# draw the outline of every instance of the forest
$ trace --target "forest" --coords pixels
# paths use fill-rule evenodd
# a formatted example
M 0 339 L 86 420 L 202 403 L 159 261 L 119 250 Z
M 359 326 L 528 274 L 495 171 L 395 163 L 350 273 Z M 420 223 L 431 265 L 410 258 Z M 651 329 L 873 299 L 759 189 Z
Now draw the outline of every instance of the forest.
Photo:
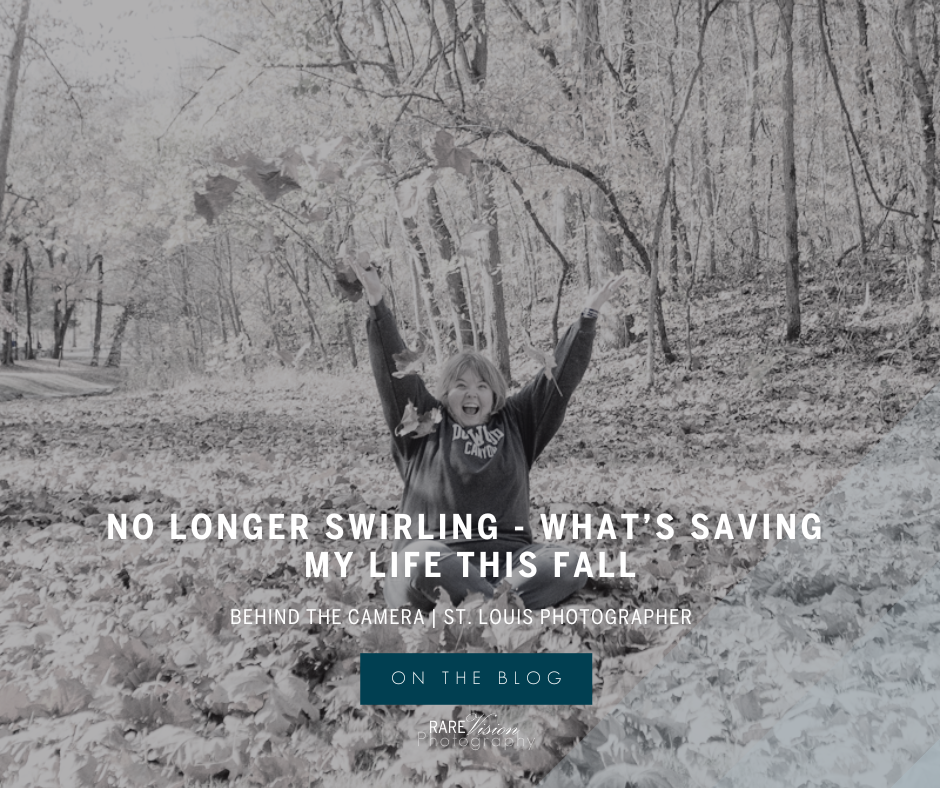
M 357 366 L 361 351 L 346 260 L 370 259 L 382 267 L 397 314 L 433 362 L 453 348 L 486 347 L 511 378 L 510 357 L 524 335 L 557 337 L 562 303 L 614 272 L 635 272 L 628 294 L 605 319 L 605 339 L 614 348 L 655 336 L 645 344 L 648 385 L 665 363 L 695 364 L 696 323 L 725 286 L 748 284 L 753 305 L 769 297 L 776 311 L 771 335 L 809 344 L 830 330 L 866 331 L 851 320 L 919 305 L 908 327 L 929 333 L 935 191 L 936 18 L 931 3 L 723 3 L 506 3 L 331 6 L 302 3 L 207 3 L 200 33 L 207 47 L 199 60 L 182 64 L 174 91 L 122 89 L 120 70 L 91 78 L 66 72 L 79 42 L 52 17 L 30 17 L 28 1 L 8 8 L 10 58 L 0 152 L 8 187 L 2 205 L 7 243 L 4 262 L 4 361 L 65 354 L 67 327 L 81 328 L 95 364 L 120 365 L 125 337 L 132 336 L 137 359 L 163 381 L 228 365 L 305 364 L 328 370 Z M 823 302 L 807 311 L 806 288 L 819 292 Z
M 834 664 L 915 580 L 937 548 L 930 528 L 910 525 L 930 507 L 940 465 L 926 455 L 881 483 L 843 480 L 879 443 L 935 435 L 940 316 L 933 248 L 937 209 L 936 95 L 940 69 L 940 8 L 923 0 L 359 0 L 193 0 L 185 58 L 165 49 L 160 80 L 140 75 L 135 42 L 116 38 L 110 17 L 83 19 L 42 0 L 0 0 L 3 106 L 0 128 L 0 333 L 0 783 L 16 786 L 348 786 L 368 777 L 390 786 L 630 785 L 634 769 L 666 765 L 688 731 L 728 732 L 734 754 L 772 729 L 803 679 L 770 691 L 742 657 L 740 682 L 702 681 L 691 726 L 640 724 L 630 746 L 611 731 L 631 693 L 654 692 L 643 680 L 696 639 L 687 636 L 742 583 L 767 584 L 775 541 L 655 539 L 648 530 L 615 546 L 637 579 L 594 580 L 570 602 L 578 610 L 691 609 L 690 626 L 503 626 L 484 623 L 490 611 L 518 605 L 505 588 L 468 624 L 232 627 L 227 614 L 239 606 L 383 609 L 382 591 L 358 542 L 329 544 L 354 555 L 348 580 L 304 578 L 304 544 L 107 540 L 109 515 L 189 522 L 196 513 L 306 512 L 311 519 L 397 510 L 402 492 L 370 372 L 364 325 L 368 309 L 352 265 L 376 266 L 409 349 L 404 371 L 432 380 L 440 363 L 461 348 L 485 351 L 514 386 L 548 370 L 549 353 L 589 292 L 616 273 L 630 278 L 601 314 L 592 363 L 559 433 L 531 470 L 531 518 L 667 513 L 678 522 L 719 513 L 836 511 L 858 489 L 892 535 L 877 571 L 897 584 L 868 606 L 854 566 L 781 583 L 779 620 L 813 621 L 794 636 L 819 667 Z M 526 727 L 532 750 L 430 751 L 413 734 L 432 720 L 455 721 L 480 708 L 359 706 L 360 651 L 594 652 L 593 706 L 499 707 L 500 722 Z M 915 741 L 912 705 L 881 716 L 888 742 Z M 881 783 L 922 751 L 889 745 L 894 761 L 871 765 Z M 150 20 L 180 12 L 171 0 L 141 0 L 134 12 Z M 817 761 L 812 785 L 845 785 L 838 766 Z M 658 788 L 714 783 L 660 772 Z M 839 718 L 819 734 L 839 744 L 852 726 Z M 26 386 L 44 380 L 59 393 L 101 396 L 45 398 Z M 901 659 L 889 674 L 910 685 L 912 668 Z M 719 748 L 707 734 L 699 741 L 702 764 Z M 767 631 L 749 623 L 741 637 L 759 645 Z M 918 635 L 907 646 L 909 659 L 926 647 Z M 702 699 L 726 690 L 727 708 Z M 374 540 L 381 566 L 390 545 Z

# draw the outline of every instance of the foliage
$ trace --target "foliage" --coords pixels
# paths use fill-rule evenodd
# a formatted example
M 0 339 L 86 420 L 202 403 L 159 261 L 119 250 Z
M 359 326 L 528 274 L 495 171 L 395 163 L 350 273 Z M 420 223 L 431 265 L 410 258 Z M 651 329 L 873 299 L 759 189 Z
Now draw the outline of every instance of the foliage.
M 382 608 L 380 581 L 369 577 L 363 547 L 350 539 L 328 547 L 355 552 L 350 579 L 305 580 L 303 550 L 316 548 L 327 512 L 394 511 L 400 492 L 378 403 L 366 373 L 336 376 L 270 368 L 249 378 L 236 369 L 164 392 L 144 390 L 99 398 L 5 403 L 1 416 L 0 535 L 3 545 L 0 591 L 0 764 L 12 785 L 53 783 L 66 773 L 83 784 L 172 785 L 227 773 L 235 785 L 305 785 L 322 777 L 376 773 L 384 783 L 431 783 L 465 769 L 491 768 L 516 781 L 543 775 L 650 670 L 683 633 L 681 627 L 493 624 L 489 612 L 514 609 L 505 588 L 493 602 L 467 601 L 487 622 L 428 626 L 354 625 L 231 625 L 232 607 Z M 815 324 L 817 351 L 788 351 L 758 338 L 776 310 L 771 299 L 744 337 L 719 333 L 742 316 L 745 300 L 730 294 L 712 320 L 698 371 L 678 373 L 652 397 L 630 379 L 644 360 L 600 349 L 569 410 L 566 424 L 532 471 L 532 513 L 670 512 L 680 521 L 692 511 L 807 511 L 861 453 L 932 384 L 931 373 L 917 370 L 916 345 L 885 355 L 900 339 L 888 323 L 874 333 Z M 593 707 L 494 709 L 537 741 L 534 750 L 476 753 L 419 747 L 415 732 L 430 719 L 459 719 L 472 709 L 359 707 L 357 693 L 359 651 L 469 650 L 592 651 L 596 656 Z M 628 549 L 637 580 L 597 582 L 565 605 L 572 608 L 690 607 L 694 622 L 760 559 L 764 543 L 661 541 L 641 529 Z M 313 543 L 169 541 L 166 518 L 177 511 L 184 522 L 195 512 L 304 511 L 310 518 Z M 107 513 L 153 513 L 159 534 L 148 542 L 106 540 Z M 530 374 L 542 375 L 541 362 L 530 362 Z M 388 545 L 366 544 L 383 555 Z M 915 341 L 933 342 L 935 331 Z

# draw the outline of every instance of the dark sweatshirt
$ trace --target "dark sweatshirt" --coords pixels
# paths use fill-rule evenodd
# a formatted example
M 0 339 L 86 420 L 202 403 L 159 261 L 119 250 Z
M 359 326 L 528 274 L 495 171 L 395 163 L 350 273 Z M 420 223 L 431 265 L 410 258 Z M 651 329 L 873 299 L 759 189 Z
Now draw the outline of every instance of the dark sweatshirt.
M 452 531 L 452 515 L 472 516 L 473 532 L 471 540 L 446 538 L 445 543 L 457 549 L 478 553 L 513 551 L 533 542 L 529 521 L 529 469 L 562 424 L 569 399 L 581 380 L 590 360 L 596 320 L 582 316 L 564 335 L 554 353 L 557 365 L 552 371 L 561 391 L 541 371 L 483 425 L 463 429 L 448 413 L 445 406 L 431 394 L 417 374 L 395 379 L 396 366 L 392 356 L 405 348 L 393 315 L 383 300 L 369 311 L 368 334 L 371 361 L 388 428 L 392 431 L 392 453 L 405 485 L 400 511 L 411 516 L 415 537 L 419 513 L 425 516 L 427 532 L 439 533 L 441 514 L 446 516 L 447 530 Z M 410 400 L 420 415 L 438 407 L 443 417 L 430 434 L 416 439 L 413 435 L 395 436 L 395 431 Z M 496 516 L 497 540 L 481 540 L 477 526 L 479 518 L 486 513 Z M 406 540 L 396 543 L 395 549 L 402 549 Z

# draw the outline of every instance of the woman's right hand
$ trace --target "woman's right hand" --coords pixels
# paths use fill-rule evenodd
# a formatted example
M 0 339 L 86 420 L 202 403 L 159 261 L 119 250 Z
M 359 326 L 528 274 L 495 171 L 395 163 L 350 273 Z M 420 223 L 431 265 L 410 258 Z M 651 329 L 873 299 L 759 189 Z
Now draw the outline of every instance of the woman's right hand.
M 385 288 L 379 277 L 378 272 L 372 263 L 368 263 L 364 266 L 357 261 L 350 261 L 350 266 L 356 274 L 364 290 L 369 304 L 374 306 L 383 300 L 385 292 Z

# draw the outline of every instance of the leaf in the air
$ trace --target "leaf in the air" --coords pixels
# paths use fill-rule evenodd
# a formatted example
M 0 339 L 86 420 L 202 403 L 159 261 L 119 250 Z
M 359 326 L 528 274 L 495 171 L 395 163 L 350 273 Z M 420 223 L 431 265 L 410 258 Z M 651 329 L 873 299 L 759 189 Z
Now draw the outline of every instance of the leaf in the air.
M 334 162 L 329 161 L 325 161 L 318 166 L 317 173 L 317 180 L 322 183 L 330 184 L 335 183 L 342 178 L 342 169 L 340 165 Z
M 221 175 L 207 177 L 206 184 L 206 194 L 201 194 L 195 191 L 194 198 L 197 213 L 205 218 L 207 223 L 211 225 L 221 212 L 233 202 L 233 195 L 239 184 L 237 180 Z
M 229 166 L 241 168 L 247 178 L 262 194 L 268 202 L 273 202 L 285 193 L 300 188 L 296 180 L 274 162 L 265 160 L 249 151 L 234 158 L 225 158 L 217 156 L 219 161 Z M 296 156 L 287 163 L 286 170 L 297 163 Z M 285 157 L 291 152 L 287 151 Z
M 432 148 L 439 167 L 447 166 L 454 150 L 454 136 L 442 129 L 437 132 Z
M 528 344 L 524 344 L 524 348 L 526 355 L 539 363 L 542 367 L 542 371 L 547 379 L 551 380 L 554 383 L 559 395 L 563 395 L 554 376 L 553 371 L 557 364 L 553 353 L 549 351 L 540 351 Z
M 356 302 L 361 299 L 363 292 L 363 287 L 356 274 L 349 264 L 343 261 L 338 261 L 333 269 L 333 277 L 340 289 L 340 294 L 343 299 L 353 302 Z
M 466 176 L 471 176 L 472 166 L 477 157 L 470 148 L 464 147 L 458 147 L 454 149 L 454 162 L 452 166 L 459 173 Z
M 410 435 L 415 438 L 423 437 L 433 432 L 436 426 L 442 419 L 440 408 L 433 408 L 424 414 L 419 414 L 414 404 L 410 400 L 407 405 L 401 421 L 395 431 L 396 436 Z
M 201 194 L 198 192 L 193 192 L 193 200 L 196 204 L 196 212 L 205 220 L 208 225 L 215 221 L 215 211 L 212 210 L 212 206 L 205 194 Z
M 436 136 L 432 148 L 438 167 L 451 167 L 461 174 L 469 176 L 475 156 L 469 148 L 454 146 L 454 136 L 443 130 L 439 130 Z
M 392 375 L 397 378 L 402 378 L 408 375 L 420 373 L 423 369 L 427 358 L 427 351 L 420 347 L 416 351 L 406 348 L 399 353 L 393 354 L 393 359 L 396 365 L 396 370 Z

